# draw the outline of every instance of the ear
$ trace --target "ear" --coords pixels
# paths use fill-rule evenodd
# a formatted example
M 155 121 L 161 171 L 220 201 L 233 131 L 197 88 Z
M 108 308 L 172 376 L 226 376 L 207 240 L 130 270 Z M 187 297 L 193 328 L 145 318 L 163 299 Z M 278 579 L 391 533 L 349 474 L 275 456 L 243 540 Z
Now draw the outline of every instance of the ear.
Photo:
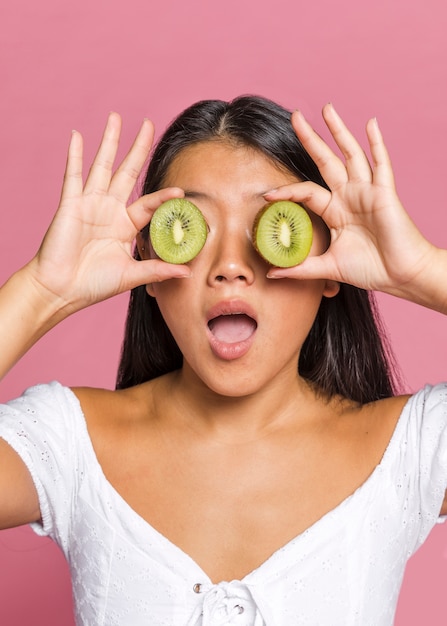
M 323 293 L 322 295 L 328 298 L 332 298 L 338 294 L 340 290 L 340 286 L 339 282 L 332 280 L 327 280 L 326 279 L 324 288 Z
M 136 237 L 136 243 L 139 255 L 142 260 L 146 260 L 151 258 L 149 243 L 143 237 L 141 233 L 138 233 Z M 153 286 L 151 283 L 146 285 L 146 290 L 149 296 L 155 297 Z

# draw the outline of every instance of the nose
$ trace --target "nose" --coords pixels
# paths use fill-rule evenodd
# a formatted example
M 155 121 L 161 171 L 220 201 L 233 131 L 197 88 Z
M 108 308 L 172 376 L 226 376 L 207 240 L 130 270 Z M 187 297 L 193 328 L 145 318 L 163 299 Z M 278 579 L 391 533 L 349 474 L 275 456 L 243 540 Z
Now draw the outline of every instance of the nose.
M 216 235 L 216 240 L 214 245 L 212 261 L 209 268 L 208 281 L 212 287 L 219 283 L 240 281 L 248 285 L 253 283 L 255 276 L 256 253 L 252 244 L 250 234 L 242 229 L 238 228 L 228 228 Z

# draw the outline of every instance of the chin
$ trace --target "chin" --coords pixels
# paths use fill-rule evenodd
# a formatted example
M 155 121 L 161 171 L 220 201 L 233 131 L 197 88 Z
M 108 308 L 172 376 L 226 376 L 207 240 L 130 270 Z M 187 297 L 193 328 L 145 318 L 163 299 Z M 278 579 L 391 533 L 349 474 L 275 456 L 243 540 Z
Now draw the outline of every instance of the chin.
M 234 375 L 222 375 L 212 380 L 208 377 L 206 379 L 202 379 L 202 384 L 212 393 L 222 397 L 238 399 L 236 398 L 243 398 L 254 395 L 265 388 L 265 384 L 257 380 L 244 380 L 243 374 L 239 373 Z
M 225 387 L 225 388 L 219 386 L 218 388 L 214 388 L 208 387 L 209 390 L 218 396 L 235 399 L 242 399 L 246 397 L 254 395 L 259 389 L 238 389 L 240 388 L 235 389 L 234 386 L 230 389 Z
M 209 364 L 207 369 L 204 362 L 195 360 L 190 363 L 184 360 L 183 372 L 185 376 L 184 380 L 187 385 L 196 387 L 197 392 L 203 394 L 211 393 L 221 397 L 238 399 L 249 397 L 265 391 L 268 387 L 276 387 L 284 375 L 287 380 L 291 378 L 289 367 L 293 367 L 293 372 L 297 375 L 297 366 L 294 359 L 292 366 L 285 368 L 277 363 L 271 363 L 269 368 L 260 362 L 261 358 L 242 359 Z

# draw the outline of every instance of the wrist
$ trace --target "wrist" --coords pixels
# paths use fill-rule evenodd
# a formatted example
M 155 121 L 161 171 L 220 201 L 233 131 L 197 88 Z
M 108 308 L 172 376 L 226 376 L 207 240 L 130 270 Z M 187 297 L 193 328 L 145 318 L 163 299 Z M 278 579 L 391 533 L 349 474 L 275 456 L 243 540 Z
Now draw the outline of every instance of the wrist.
M 447 266 L 447 250 L 431 245 L 429 252 L 426 256 L 423 268 L 419 270 L 412 280 L 403 286 L 397 295 L 411 301 L 447 315 L 447 290 L 446 286 Z
M 47 288 L 39 280 L 37 280 L 32 261 L 11 276 L 1 289 L 0 298 L 0 311 L 4 316 L 9 311 L 16 316 L 29 331 L 41 335 L 69 315 L 69 306 L 67 302 Z

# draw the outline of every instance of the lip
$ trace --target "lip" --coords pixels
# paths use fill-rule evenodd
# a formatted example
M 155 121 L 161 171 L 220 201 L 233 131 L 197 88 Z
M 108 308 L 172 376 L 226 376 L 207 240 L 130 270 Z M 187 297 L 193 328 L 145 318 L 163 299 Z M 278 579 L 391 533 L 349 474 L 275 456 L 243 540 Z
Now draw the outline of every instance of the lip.
M 206 330 L 211 349 L 215 356 L 226 361 L 237 359 L 245 355 L 251 347 L 255 337 L 258 323 L 256 313 L 250 305 L 244 301 L 240 300 L 230 300 L 228 301 L 221 301 L 210 308 L 206 316 Z M 226 343 L 217 339 L 208 326 L 209 321 L 220 316 L 232 315 L 243 314 L 253 319 L 256 323 L 256 327 L 251 335 L 247 339 L 233 343 Z

